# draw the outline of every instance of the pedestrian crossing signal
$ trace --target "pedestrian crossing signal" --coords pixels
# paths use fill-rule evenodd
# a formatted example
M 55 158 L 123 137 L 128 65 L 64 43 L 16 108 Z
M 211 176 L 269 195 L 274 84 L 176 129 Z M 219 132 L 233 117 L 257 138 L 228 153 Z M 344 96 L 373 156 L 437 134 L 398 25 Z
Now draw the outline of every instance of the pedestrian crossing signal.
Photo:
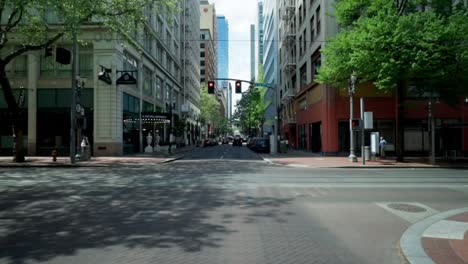
M 214 81 L 209 81 L 208 84 L 208 93 L 210 94 L 214 94 L 215 85 Z
M 351 121 L 352 129 L 355 130 L 361 130 L 361 125 L 362 127 L 361 120 L 359 119 L 352 119 Z
M 235 91 L 237 94 L 242 93 L 241 81 L 236 81 L 235 84 Z

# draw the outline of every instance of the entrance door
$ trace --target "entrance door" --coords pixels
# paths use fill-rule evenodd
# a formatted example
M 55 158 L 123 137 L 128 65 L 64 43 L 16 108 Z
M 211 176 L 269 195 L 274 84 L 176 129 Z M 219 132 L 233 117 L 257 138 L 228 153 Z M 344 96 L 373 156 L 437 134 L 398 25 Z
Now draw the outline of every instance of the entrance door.
M 321 138 L 322 140 L 321 126 L 321 122 L 318 122 L 310 124 L 310 144 L 312 152 L 321 152 L 322 150 L 322 145 Z

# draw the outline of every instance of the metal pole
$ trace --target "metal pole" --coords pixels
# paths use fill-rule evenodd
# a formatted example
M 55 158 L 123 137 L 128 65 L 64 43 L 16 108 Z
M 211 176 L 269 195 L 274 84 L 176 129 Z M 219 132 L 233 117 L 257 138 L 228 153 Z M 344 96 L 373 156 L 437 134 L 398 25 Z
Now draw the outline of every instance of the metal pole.
M 70 132 L 70 161 L 72 164 L 75 163 L 76 143 L 76 108 L 75 110 L 76 104 L 76 87 L 77 79 L 76 81 L 77 75 L 77 56 L 78 58 L 77 49 L 77 38 L 76 27 L 73 31 L 73 41 L 72 56 L 73 60 L 72 61 L 72 80 L 71 85 L 72 91 L 71 96 L 71 100 L 70 113 L 71 111 L 70 119 L 71 123 Z
M 353 96 L 354 94 L 352 90 L 352 88 L 351 86 L 349 91 L 350 103 L 350 117 L 349 121 L 350 137 L 350 150 L 349 161 L 353 162 L 357 162 L 357 158 L 355 154 L 354 143 L 354 133 L 353 129 L 352 122 L 354 115 L 354 105 Z
M 173 115 L 173 105 L 172 100 L 173 92 L 172 94 L 172 89 L 171 87 L 169 98 L 169 104 L 168 102 L 170 114 L 169 132 L 169 147 L 168 152 L 169 150 L 169 154 L 172 154 L 172 140 L 171 142 L 172 136 L 173 124 L 174 120 Z
M 278 140 L 279 122 L 278 103 L 277 93 L 277 89 L 275 89 L 271 87 L 274 91 L 273 92 L 275 98 L 274 108 L 275 118 L 274 137 L 274 141 L 273 143 L 274 145 L 272 154 L 279 152 Z
M 364 102 L 364 98 L 360 98 L 360 109 L 361 127 L 361 152 L 362 164 L 365 165 L 365 137 L 364 120 L 364 109 L 365 107 Z
M 432 111 L 432 97 L 428 103 L 428 111 L 430 127 L 431 141 L 430 146 L 431 144 L 430 159 L 430 164 L 434 165 L 435 163 L 435 124 Z

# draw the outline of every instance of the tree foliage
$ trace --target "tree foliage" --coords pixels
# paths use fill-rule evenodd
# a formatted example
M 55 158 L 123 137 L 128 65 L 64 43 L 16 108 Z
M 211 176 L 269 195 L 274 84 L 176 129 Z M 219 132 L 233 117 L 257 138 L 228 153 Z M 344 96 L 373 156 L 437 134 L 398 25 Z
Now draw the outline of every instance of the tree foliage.
M 350 74 L 355 70 L 360 82 L 372 82 L 379 90 L 392 91 L 397 87 L 398 82 L 412 83 L 423 89 L 438 92 L 449 102 L 453 102 L 456 96 L 462 93 L 466 93 L 468 76 L 468 24 L 467 9 L 462 6 L 452 7 L 451 2 L 443 0 L 435 1 L 410 0 L 404 1 L 372 0 L 341 0 L 336 3 L 336 17 L 342 27 L 341 32 L 334 38 L 330 40 L 322 51 L 325 59 L 318 78 L 320 82 L 333 84 L 342 88 L 346 87 Z
M 16 139 L 16 161 L 23 161 L 21 131 L 17 125 L 19 121 L 19 107 L 14 97 L 10 81 L 6 73 L 6 66 L 16 58 L 30 51 L 41 50 L 63 38 L 68 39 L 75 34 L 79 36 L 82 24 L 99 25 L 126 40 L 132 45 L 139 47 L 138 43 L 135 39 L 135 35 L 148 19 L 145 15 L 144 9 L 157 6 L 159 10 L 163 9 L 172 12 L 176 10 L 177 0 L 107 0 L 103 1 L 89 0 L 0 0 L 0 85 L 10 113 L 15 135 L 20 135 Z
M 210 124 L 215 132 L 217 134 L 221 135 L 229 132 L 229 127 L 227 118 L 221 114 L 220 108 L 221 106 L 219 102 L 215 97 L 215 95 L 208 93 L 208 89 L 206 83 L 201 84 L 200 103 L 200 120 L 202 125 L 206 125 Z
M 247 92 L 243 94 L 241 99 L 236 103 L 236 109 L 233 115 L 234 122 L 237 127 L 241 128 L 244 134 L 252 133 L 251 128 L 260 129 L 260 133 L 263 133 L 263 126 L 265 122 L 265 112 L 268 104 L 265 100 L 265 95 L 267 91 L 267 87 L 251 87 Z M 263 66 L 259 64 L 259 69 L 257 77 L 257 82 L 262 83 L 264 82 L 264 77 Z

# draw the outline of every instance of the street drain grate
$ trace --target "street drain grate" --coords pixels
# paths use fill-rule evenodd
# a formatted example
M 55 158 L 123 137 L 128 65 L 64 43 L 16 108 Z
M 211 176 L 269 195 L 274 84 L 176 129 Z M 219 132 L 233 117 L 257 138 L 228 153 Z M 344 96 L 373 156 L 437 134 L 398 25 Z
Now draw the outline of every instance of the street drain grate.
M 387 206 L 392 209 L 407 212 L 418 213 L 427 211 L 428 210 L 424 208 L 419 206 L 409 204 L 397 203 L 391 203 L 393 204 L 388 204 Z

